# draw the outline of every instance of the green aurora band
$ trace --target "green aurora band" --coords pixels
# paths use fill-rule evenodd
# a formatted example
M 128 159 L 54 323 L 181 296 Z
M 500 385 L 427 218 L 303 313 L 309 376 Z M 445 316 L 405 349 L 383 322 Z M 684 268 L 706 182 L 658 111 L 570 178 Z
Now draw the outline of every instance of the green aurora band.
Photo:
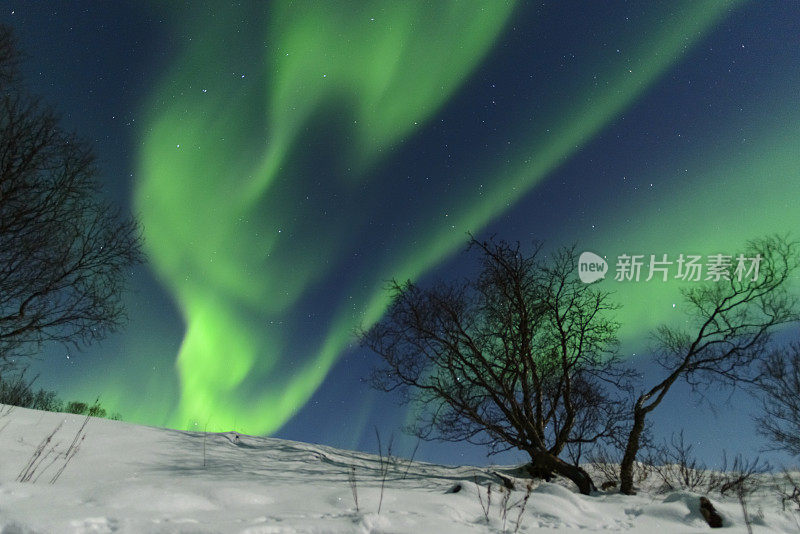
M 485 160 L 472 167 L 466 185 L 450 198 L 429 207 L 426 228 L 397 239 L 389 255 L 377 255 L 356 282 L 342 289 L 343 299 L 298 359 L 296 337 L 304 337 L 298 309 L 344 260 L 341 251 L 350 249 L 373 214 L 362 204 L 382 188 L 375 171 L 394 149 L 426 125 L 468 79 L 507 27 L 513 4 L 493 1 L 480 3 L 360 2 L 355 10 L 337 10 L 334 3 L 275 2 L 264 23 L 214 19 L 213 24 L 200 13 L 191 23 L 191 40 L 148 106 L 135 199 L 152 264 L 175 298 L 187 324 L 177 363 L 181 399 L 167 421 L 153 421 L 165 406 L 149 408 L 148 421 L 183 428 L 191 420 L 210 430 L 238 430 L 256 435 L 275 432 L 308 400 L 352 341 L 352 328 L 375 323 L 389 304 L 381 282 L 389 278 L 417 279 L 461 248 L 467 231 L 476 232 L 508 209 L 625 111 L 733 8 L 729 2 L 694 2 L 657 28 L 646 42 L 629 45 L 635 51 L 627 61 L 600 54 L 591 61 L 596 76 L 578 80 L 549 107 L 560 112 L 513 133 L 517 152 L 511 166 Z M 607 214 L 623 232 L 589 244 L 598 252 L 684 253 L 740 245 L 733 237 L 784 228 L 750 210 L 735 221 L 745 232 L 702 233 L 673 234 L 668 241 L 654 230 L 660 223 L 631 229 L 623 220 L 644 216 L 628 205 Z M 345 207 L 327 216 L 324 204 L 309 194 L 309 138 L 323 121 L 336 125 L 337 147 L 348 167 L 338 169 L 335 184 L 323 183 Z M 632 338 L 674 314 L 675 284 L 620 284 L 619 300 L 627 303 L 620 318 Z M 715 166 L 709 180 L 723 180 L 732 175 L 773 175 L 788 191 L 763 191 L 762 206 L 775 201 L 775 195 L 798 194 L 797 180 L 788 178 L 800 162 L 770 159 L 748 160 L 749 151 L 730 167 Z M 679 209 L 703 228 L 713 192 L 673 199 L 667 209 Z M 665 210 L 653 218 L 668 224 L 675 216 Z M 236 40 L 229 37 L 236 29 L 251 37 Z
M 337 339 L 324 345 L 320 361 L 307 363 L 290 380 L 272 380 L 255 401 L 240 396 L 242 382 L 253 372 L 266 376 L 281 357 L 285 340 L 264 325 L 280 323 L 309 286 L 324 275 L 327 263 L 343 240 L 347 227 L 317 229 L 301 240 L 314 245 L 297 245 L 298 238 L 280 240 L 281 235 L 292 235 L 291 221 L 285 219 L 285 203 L 296 203 L 297 192 L 290 183 L 276 196 L 270 188 L 292 150 L 297 135 L 321 109 L 346 106 L 355 127 L 354 153 L 363 169 L 382 152 L 425 122 L 471 72 L 496 39 L 513 7 L 508 1 L 466 4 L 362 3 L 357 10 L 337 10 L 335 3 L 276 3 L 264 32 L 269 36 L 262 67 L 232 76 L 226 69 L 234 57 L 252 57 L 252 49 L 220 46 L 237 21 L 198 23 L 199 33 L 160 92 L 169 98 L 155 103 L 143 145 L 140 182 L 136 190 L 136 200 L 153 264 L 174 294 L 186 319 L 186 332 L 177 363 L 181 381 L 181 405 L 171 424 L 179 426 L 188 421 L 208 422 L 208 429 L 229 429 L 238 418 L 239 428 L 254 434 L 277 430 L 307 399 L 319 384 L 341 348 Z M 469 31 L 470 41 L 459 46 L 461 31 Z

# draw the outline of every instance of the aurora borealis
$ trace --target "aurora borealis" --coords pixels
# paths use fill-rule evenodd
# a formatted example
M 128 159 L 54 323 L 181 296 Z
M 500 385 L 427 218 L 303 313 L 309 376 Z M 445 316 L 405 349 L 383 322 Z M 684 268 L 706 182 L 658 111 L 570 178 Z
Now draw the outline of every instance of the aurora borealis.
M 262 31 L 269 36 L 254 70 L 233 77 L 223 69 L 238 47 L 213 50 L 219 36 L 208 27 L 229 31 L 225 24 L 199 24 L 199 33 L 180 62 L 180 72 L 191 72 L 191 79 L 168 75 L 167 94 L 180 95 L 163 108 L 153 105 L 152 124 L 143 146 L 142 175 L 136 197 L 148 243 L 154 263 L 175 293 L 188 324 L 178 360 L 181 383 L 181 403 L 177 421 L 208 421 L 212 429 L 230 428 L 236 418 L 251 434 L 276 431 L 312 394 L 343 348 L 356 323 L 335 316 L 326 338 L 289 377 L 279 366 L 288 343 L 284 331 L 274 332 L 268 325 L 284 321 L 309 287 L 321 279 L 347 243 L 346 234 L 356 232 L 364 221 L 335 214 L 339 206 L 320 206 L 323 217 L 308 208 L 310 201 L 302 172 L 287 161 L 296 150 L 298 132 L 327 110 L 341 108 L 353 140 L 341 147 L 356 159 L 351 178 L 337 175 L 340 169 L 331 169 L 332 188 L 341 190 L 339 203 L 353 203 L 359 175 L 369 172 L 370 162 L 426 120 L 486 52 L 511 9 L 509 4 L 494 3 L 465 8 L 398 5 L 390 9 L 363 3 L 360 13 L 342 14 L 338 9 L 311 4 L 277 8 Z M 240 390 L 246 379 L 267 380 L 268 387 L 254 397 L 242 398 Z M 452 54 L 450 44 L 464 28 L 473 30 L 470 45 Z M 421 43 L 444 40 L 424 62 L 417 62 Z M 414 21 L 439 21 L 428 29 Z M 341 32 L 360 38 L 342 41 Z M 374 320 L 375 312 L 370 311 L 365 321 Z M 186 62 L 198 66 L 184 71 Z M 378 20 L 368 15 L 379 11 Z
M 312 428 L 344 408 L 325 404 L 334 398 L 349 404 L 342 434 L 359 436 L 370 419 L 387 409 L 364 384 L 351 390 L 369 371 L 369 358 L 354 345 L 354 329 L 375 323 L 388 303 L 383 283 L 389 278 L 425 280 L 465 275 L 470 269 L 459 255 L 469 233 L 528 241 L 536 237 L 609 255 L 737 252 L 749 237 L 798 229 L 800 221 L 800 106 L 796 6 L 733 2 L 628 3 L 622 4 L 475 2 L 286 2 L 233 5 L 211 2 L 172 7 L 121 3 L 111 20 L 140 17 L 136 43 L 153 39 L 159 46 L 135 57 L 151 66 L 123 111 L 107 111 L 132 117 L 120 175 L 107 175 L 109 186 L 141 219 L 149 260 L 148 271 L 135 274 L 129 327 L 102 347 L 89 348 L 84 367 L 74 361 L 43 365 L 43 378 L 72 392 L 101 398 L 128 420 L 160 425 L 271 434 L 290 426 L 322 442 L 331 442 L 329 427 Z M 628 353 L 645 353 L 647 331 L 680 312 L 678 283 L 606 283 L 622 305 L 623 347 Z M 17 27 L 24 46 L 35 19 L 59 27 L 54 15 L 21 7 L 3 20 Z M 107 64 L 127 65 L 124 43 Z M 402 423 L 406 409 L 394 408 L 392 419 Z M 93 128 L 71 114 L 67 117 L 83 130 Z

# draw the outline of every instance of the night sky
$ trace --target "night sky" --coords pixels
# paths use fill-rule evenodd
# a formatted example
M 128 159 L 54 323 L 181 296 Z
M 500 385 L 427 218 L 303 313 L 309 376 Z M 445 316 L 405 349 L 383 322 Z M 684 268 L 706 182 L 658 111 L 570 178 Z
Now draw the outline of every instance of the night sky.
M 182 429 L 234 430 L 366 450 L 375 449 L 374 428 L 399 434 L 411 411 L 390 395 L 372 391 L 365 380 L 378 358 L 359 348 L 352 333 L 379 320 L 387 304 L 386 279 L 428 282 L 474 274 L 476 262 L 462 254 L 469 232 L 524 243 L 543 238 L 550 247 L 573 243 L 613 260 L 620 254 L 737 254 L 748 239 L 772 232 L 797 231 L 800 218 L 800 8 L 795 2 L 489 2 L 133 2 L 4 2 L 0 22 L 13 26 L 26 57 L 22 70 L 28 85 L 62 115 L 64 125 L 95 144 L 106 194 L 141 220 L 149 263 L 131 273 L 128 326 L 121 332 L 83 350 L 49 346 L 33 366 L 41 385 L 57 389 L 63 398 L 95 399 L 130 421 Z M 723 451 L 752 453 L 763 447 L 748 416 L 756 405 L 744 395 L 711 394 L 714 410 L 678 386 L 653 415 L 663 437 L 683 428 L 707 463 L 717 463 Z M 645 377 L 659 376 L 648 355 L 648 333 L 657 324 L 684 320 L 678 281 L 617 282 L 610 277 L 601 283 L 620 305 L 622 353 Z M 417 457 L 447 463 L 486 462 L 485 451 L 467 445 L 423 444 Z M 415 440 L 403 437 L 396 452 L 409 452 Z M 492 461 L 514 461 L 519 455 L 509 454 Z

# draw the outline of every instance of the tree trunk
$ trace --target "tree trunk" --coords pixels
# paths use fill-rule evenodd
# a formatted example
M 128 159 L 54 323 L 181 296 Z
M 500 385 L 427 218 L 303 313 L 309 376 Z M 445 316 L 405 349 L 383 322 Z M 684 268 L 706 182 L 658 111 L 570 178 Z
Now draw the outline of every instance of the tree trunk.
M 634 409 L 634 419 L 633 426 L 629 435 L 625 451 L 620 467 L 620 492 L 627 495 L 633 495 L 636 493 L 633 487 L 633 467 L 640 445 L 640 439 L 645 427 L 645 420 L 646 412 L 637 405 Z
M 528 472 L 533 476 L 539 478 L 543 478 L 549 481 L 553 473 L 563 476 L 575 483 L 581 494 L 588 495 L 597 489 L 589 474 L 579 466 L 572 465 L 547 452 L 530 453 L 532 461 L 527 467 Z

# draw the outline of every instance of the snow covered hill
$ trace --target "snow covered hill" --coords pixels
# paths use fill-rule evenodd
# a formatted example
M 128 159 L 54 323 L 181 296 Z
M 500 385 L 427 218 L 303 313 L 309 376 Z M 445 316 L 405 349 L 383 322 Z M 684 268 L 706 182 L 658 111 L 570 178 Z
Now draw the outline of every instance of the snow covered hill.
M 706 532 L 710 530 L 697 509 L 699 495 L 684 491 L 664 493 L 646 490 L 633 497 L 600 492 L 587 498 L 574 492 L 567 483 L 535 482 L 523 510 L 527 481 L 519 479 L 508 497 L 490 468 L 452 467 L 400 460 L 389 465 L 381 505 L 381 460 L 378 456 L 270 438 L 259 438 L 230 433 L 205 434 L 139 426 L 122 422 L 85 417 L 5 407 L 0 416 L 0 534 L 93 532 L 158 533 L 174 532 L 267 533 L 313 532 L 318 533 L 430 533 L 515 532 L 581 532 L 597 530 L 648 533 Z M 754 532 L 800 532 L 797 514 L 782 510 L 777 496 L 768 485 L 751 498 L 750 507 Z M 709 496 L 725 520 L 723 532 L 746 532 L 740 506 L 734 497 Z M 487 484 L 493 483 L 487 521 Z

